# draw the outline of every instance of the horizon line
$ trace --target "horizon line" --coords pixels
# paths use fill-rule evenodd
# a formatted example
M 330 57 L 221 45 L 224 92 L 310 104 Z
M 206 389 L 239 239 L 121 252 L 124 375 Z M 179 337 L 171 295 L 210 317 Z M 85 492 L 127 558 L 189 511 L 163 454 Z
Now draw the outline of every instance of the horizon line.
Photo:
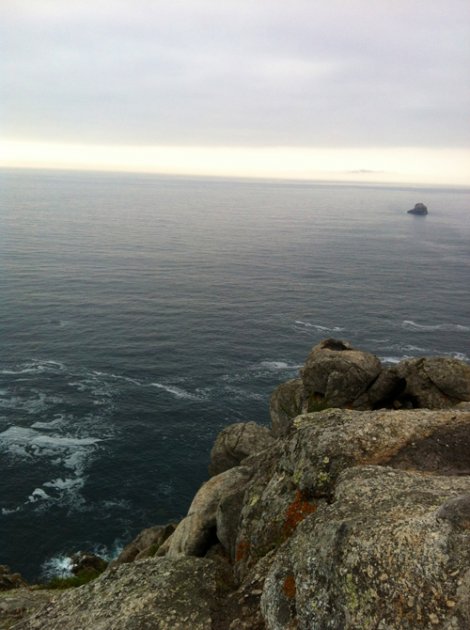
M 193 177 L 218 177 L 302 181 L 351 182 L 362 183 L 461 186 L 468 186 L 470 181 L 470 150 L 461 149 L 403 147 L 376 148 L 372 147 L 249 147 L 234 147 L 131 145 L 97 145 L 15 141 L 0 138 L 0 167 L 76 171 L 112 172 L 170 175 Z
M 226 174 L 175 173 L 144 170 L 135 170 L 89 167 L 61 166 L 27 165 L 16 165 L 4 164 L 0 162 L 0 171 L 33 171 L 38 172 L 43 171 L 53 173 L 61 173 L 125 175 L 141 175 L 165 178 L 184 179 L 221 180 L 295 183 L 300 184 L 359 186 L 368 187 L 376 187 L 429 188 L 456 188 L 470 191 L 470 184 L 465 184 L 449 182 L 432 183 L 424 181 L 408 181 L 392 180 L 394 181 L 339 179 L 327 179 L 303 177 L 272 176 Z

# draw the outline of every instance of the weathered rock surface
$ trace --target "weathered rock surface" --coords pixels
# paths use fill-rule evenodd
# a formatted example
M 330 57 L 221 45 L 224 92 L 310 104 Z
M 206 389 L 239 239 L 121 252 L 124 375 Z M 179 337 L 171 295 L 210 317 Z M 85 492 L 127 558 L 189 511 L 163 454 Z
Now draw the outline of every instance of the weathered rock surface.
M 0 592 L 0 630 L 9 630 L 15 628 L 18 623 L 21 619 L 30 615 L 36 610 L 42 607 L 51 600 L 54 595 L 57 595 L 57 591 L 43 590 L 35 590 L 25 587 L 21 587 L 6 591 Z
M 225 597 L 230 581 L 223 564 L 206 559 L 194 558 L 180 558 L 176 559 L 156 558 L 112 567 L 93 582 L 60 595 L 48 605 L 17 625 L 17 630 L 179 630 L 206 630 L 215 627 L 216 614 L 221 608 L 220 599 Z
M 435 409 L 450 407 L 461 401 L 470 401 L 470 366 L 462 361 L 457 359 L 442 357 L 432 357 L 406 360 L 402 361 L 393 368 L 394 373 L 401 379 L 404 385 L 401 396 L 412 401 L 413 406 Z
M 126 545 L 118 557 L 113 563 L 113 565 L 132 562 L 138 560 L 154 556 L 161 546 L 174 531 L 176 526 L 172 524 L 162 526 L 156 526 L 145 529 L 130 543 Z
M 379 359 L 371 353 L 361 351 L 354 348 L 347 342 L 331 339 L 327 339 L 314 347 L 309 355 L 301 372 L 304 390 L 304 395 L 310 405 L 318 404 L 322 406 L 335 407 L 352 406 L 355 400 L 363 394 L 378 377 L 382 369 Z
M 240 466 L 228 470 L 212 478 L 202 486 L 196 495 L 190 507 L 187 515 L 178 525 L 175 531 L 166 541 L 157 553 L 163 553 L 169 557 L 186 556 L 202 556 L 216 540 L 215 531 L 217 509 L 221 501 L 234 492 L 238 491 L 246 484 L 252 473 L 251 468 Z
M 11 570 L 7 565 L 0 565 L 0 591 L 3 591 L 18 588 L 26 585 L 26 583 L 23 579 L 19 573 L 13 572 Z
M 440 507 L 448 498 L 470 491 L 470 477 L 452 478 L 400 471 L 385 467 L 366 466 L 347 469 L 340 475 L 332 504 L 320 506 L 315 515 L 300 524 L 291 540 L 277 556 L 267 576 L 262 599 L 262 609 L 268 628 L 275 630 L 290 628 L 373 629 L 468 628 L 470 620 L 468 601 L 470 582 L 470 530 L 439 517 Z
M 439 409 L 453 407 L 464 401 L 470 401 L 470 366 L 461 360 L 447 357 L 435 357 L 404 360 L 392 367 L 383 367 L 376 356 L 354 349 L 348 342 L 334 339 L 326 339 L 313 348 L 301 372 L 302 379 L 293 379 L 278 386 L 271 396 L 270 407 L 273 437 L 286 437 L 292 430 L 294 419 L 302 413 L 314 412 L 334 407 L 361 410 L 415 408 Z
M 274 440 L 268 428 L 259 425 L 254 422 L 249 422 L 245 423 L 238 423 L 230 425 L 221 431 L 217 437 L 211 452 L 211 463 L 209 467 L 209 472 L 211 476 L 219 474 L 242 463 L 245 458 L 249 456 L 264 450 L 273 444 Z
M 443 475 L 463 475 L 470 469 L 470 413 L 453 411 L 407 410 L 394 411 L 386 410 L 361 412 L 336 409 L 302 415 L 295 420 L 296 431 L 272 452 L 271 462 L 268 451 L 264 456 L 264 463 L 258 467 L 246 487 L 236 529 L 235 554 L 235 573 L 240 578 L 244 578 L 261 557 L 270 551 L 277 548 L 291 536 L 299 522 L 315 513 L 319 506 L 332 500 L 338 475 L 348 468 L 366 464 L 379 464 Z
M 274 437 L 285 437 L 291 431 L 293 419 L 304 411 L 304 392 L 302 379 L 293 379 L 279 385 L 274 391 L 270 399 L 270 412 L 272 427 L 272 433 Z

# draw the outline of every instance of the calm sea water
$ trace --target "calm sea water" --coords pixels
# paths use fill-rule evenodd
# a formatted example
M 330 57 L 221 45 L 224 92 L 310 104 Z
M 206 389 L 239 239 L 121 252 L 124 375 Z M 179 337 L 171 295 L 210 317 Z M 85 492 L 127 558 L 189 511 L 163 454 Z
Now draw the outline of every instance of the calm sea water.
M 470 190 L 429 189 L 187 179 L 132 175 L 5 171 L 0 173 L 0 465 L 0 560 L 33 579 L 55 571 L 66 553 L 85 548 L 112 555 L 143 527 L 181 517 L 206 474 L 212 439 L 227 424 L 248 419 L 268 424 L 268 395 L 278 383 L 295 376 L 311 347 L 324 337 L 338 336 L 391 362 L 406 356 L 448 354 L 468 360 L 470 353 Z M 405 214 L 418 200 L 427 203 L 430 213 L 425 219 Z

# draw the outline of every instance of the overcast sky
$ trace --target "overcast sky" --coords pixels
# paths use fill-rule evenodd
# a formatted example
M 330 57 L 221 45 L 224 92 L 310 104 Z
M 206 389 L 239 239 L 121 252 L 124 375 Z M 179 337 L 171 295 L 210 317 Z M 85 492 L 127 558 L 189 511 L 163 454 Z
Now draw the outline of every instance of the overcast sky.
M 94 146 L 145 147 L 234 147 L 280 151 L 295 147 L 305 156 L 320 149 L 365 150 L 364 155 L 398 149 L 429 150 L 429 155 L 455 155 L 464 160 L 454 168 L 470 172 L 470 0 L 457 0 L 213 0 L 1 0 L 0 9 L 0 121 L 2 138 L 19 146 L 89 146 L 91 156 Z M 354 161 L 350 170 L 377 170 L 376 164 Z

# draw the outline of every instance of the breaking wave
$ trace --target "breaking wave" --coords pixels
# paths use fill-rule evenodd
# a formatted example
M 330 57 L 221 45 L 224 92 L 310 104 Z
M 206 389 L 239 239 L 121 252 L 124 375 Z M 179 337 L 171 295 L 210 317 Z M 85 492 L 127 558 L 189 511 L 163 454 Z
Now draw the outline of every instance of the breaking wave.
M 447 331 L 445 332 L 470 332 L 470 327 L 463 325 L 459 324 L 447 323 L 431 325 L 422 325 L 417 323 L 412 320 L 404 320 L 402 323 L 402 327 L 406 330 L 420 332 Z
M 149 385 L 163 390 L 179 399 L 186 399 L 196 401 L 204 400 L 204 396 L 192 393 L 179 387 L 172 385 L 168 385 L 161 383 L 153 382 Z
M 336 326 L 331 327 L 312 323 L 299 320 L 295 320 L 294 327 L 301 330 L 312 329 L 318 332 L 323 333 L 333 333 L 342 332 L 346 330 L 346 329 L 342 327 Z

